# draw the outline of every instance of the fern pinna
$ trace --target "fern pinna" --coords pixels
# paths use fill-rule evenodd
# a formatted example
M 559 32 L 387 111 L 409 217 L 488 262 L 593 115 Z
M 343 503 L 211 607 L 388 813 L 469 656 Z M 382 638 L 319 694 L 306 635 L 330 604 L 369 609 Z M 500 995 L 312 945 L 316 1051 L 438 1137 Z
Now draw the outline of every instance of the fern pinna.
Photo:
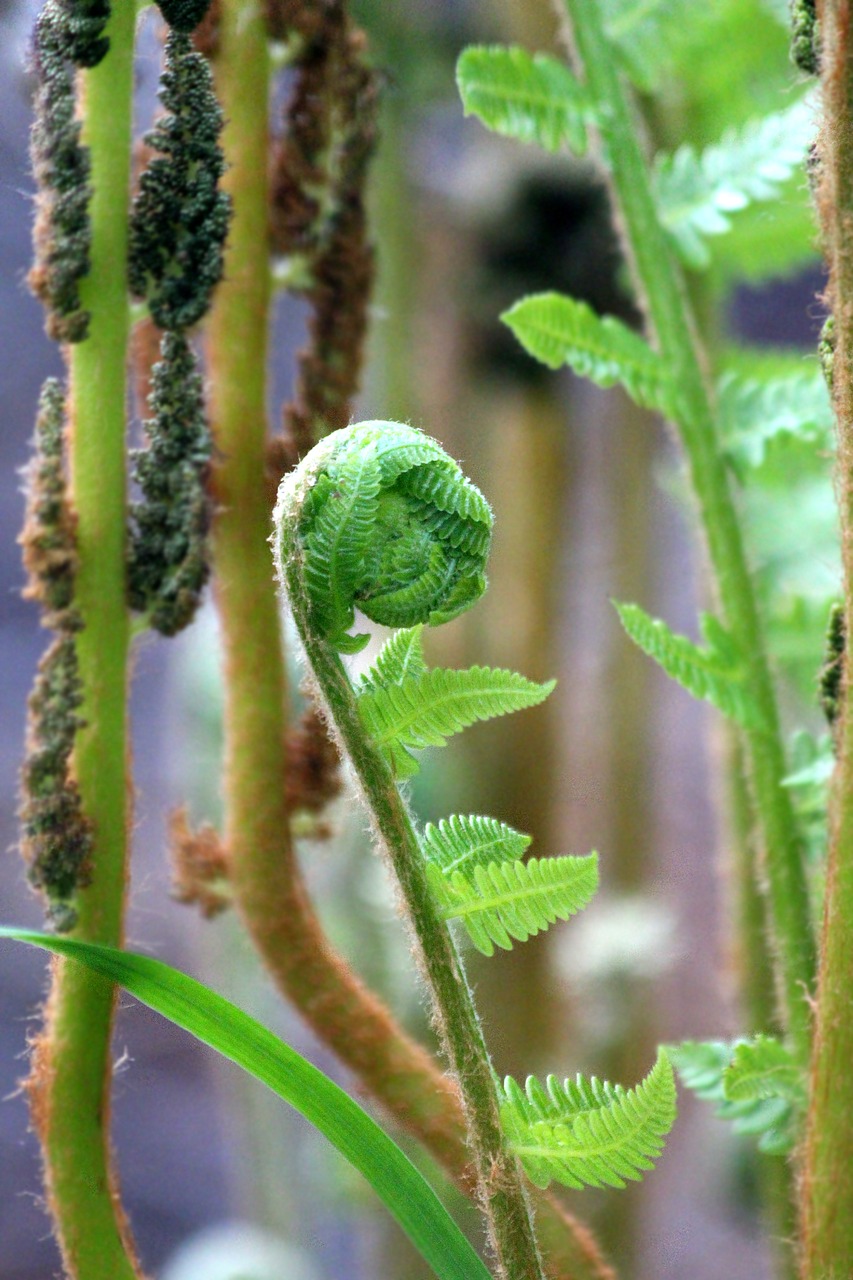
M 631 83 L 645 95 L 663 94 L 649 113 L 652 134 L 666 134 L 666 88 L 692 40 L 695 64 L 725 63 L 718 51 L 736 45 L 729 27 L 742 22 L 744 34 L 788 15 L 788 5 L 767 4 L 763 19 L 748 2 L 699 7 L 681 1 L 634 4 L 626 0 L 561 0 L 572 65 L 510 47 L 480 47 L 464 50 L 456 71 L 464 109 L 491 130 L 552 152 L 567 148 L 581 155 L 596 141 L 645 324 L 643 335 L 567 296 L 548 291 L 521 298 L 501 318 L 529 354 L 553 370 L 565 366 L 605 388 L 618 383 L 638 405 L 664 415 L 681 439 L 706 540 L 716 593 L 716 614 L 701 617 L 704 646 L 674 632 L 633 604 L 617 604 L 620 621 L 634 642 L 692 695 L 710 702 L 737 726 L 751 793 L 751 827 L 744 860 L 761 896 L 769 944 L 753 946 L 755 968 L 775 966 L 779 1008 L 760 1011 L 765 1029 L 780 1026 L 789 1043 L 764 1036 L 730 1046 L 717 1043 L 681 1046 L 675 1058 L 685 1084 L 719 1103 L 719 1113 L 760 1138 L 761 1150 L 782 1154 L 795 1144 L 811 1042 L 810 998 L 816 966 L 804 841 L 790 791 L 805 775 L 788 772 L 758 596 L 744 546 L 739 486 L 754 475 L 786 438 L 812 449 L 829 441 L 829 401 L 818 364 L 760 360 L 753 350 L 717 368 L 699 340 L 684 272 L 706 273 L 692 283 L 705 302 L 733 270 L 756 279 L 756 271 L 790 269 L 755 246 L 775 243 L 773 234 L 749 235 L 750 207 L 770 202 L 797 207 L 791 184 L 798 182 L 816 128 L 811 95 L 787 86 L 783 108 L 754 119 L 748 93 L 727 118 L 719 101 L 706 109 L 709 145 L 660 150 L 650 160 Z M 794 62 L 814 74 L 819 32 L 813 4 L 794 5 Z M 546 1178 L 555 1167 L 546 1136 L 513 1133 L 513 1145 L 534 1177 Z M 513 1114 L 533 1125 L 545 1095 L 509 1087 Z M 823 373 L 831 380 L 834 346 L 831 320 L 821 346 Z M 793 219 L 801 248 L 781 251 L 795 258 L 811 234 L 803 217 Z M 680 86 L 687 118 L 692 101 L 682 66 Z M 738 93 L 735 82 L 752 83 L 742 71 L 729 77 L 727 93 Z M 834 714 L 834 667 L 830 660 L 828 711 Z M 534 1123 L 559 1128 L 544 1109 Z M 568 1086 L 559 1096 L 578 1101 Z M 721 115 L 731 126 L 718 132 Z
M 547 1118 L 548 1175 L 571 1186 L 616 1184 L 650 1166 L 674 1117 L 673 1074 L 664 1051 L 648 1080 L 632 1092 L 586 1080 L 552 1092 L 552 1112 L 533 1117 L 515 1085 L 499 1090 L 449 921 L 458 921 L 475 947 L 489 955 L 580 911 L 594 895 L 598 880 L 597 855 L 522 860 L 530 839 L 498 820 L 480 815 L 455 815 L 418 833 L 400 786 L 419 769 L 414 750 L 444 745 L 448 737 L 475 722 L 536 705 L 549 695 L 554 683 L 537 684 L 513 672 L 477 666 L 461 671 L 428 667 L 423 652 L 423 628 L 455 618 L 483 595 L 493 516 L 487 501 L 437 443 L 413 427 L 391 422 L 365 422 L 334 432 L 319 443 L 281 483 L 275 515 L 276 563 L 320 698 L 341 745 L 349 756 L 375 829 L 397 876 L 422 956 L 447 1054 L 463 1095 L 491 1241 L 502 1275 L 539 1278 L 543 1275 L 518 1161 L 541 1186 L 544 1166 L 538 1155 Z M 352 679 L 340 656 L 362 650 L 370 636 L 354 632 L 356 609 L 377 623 L 404 628 L 390 637 L 367 674 Z M 545 1096 L 541 1085 L 528 1081 L 528 1097 Z

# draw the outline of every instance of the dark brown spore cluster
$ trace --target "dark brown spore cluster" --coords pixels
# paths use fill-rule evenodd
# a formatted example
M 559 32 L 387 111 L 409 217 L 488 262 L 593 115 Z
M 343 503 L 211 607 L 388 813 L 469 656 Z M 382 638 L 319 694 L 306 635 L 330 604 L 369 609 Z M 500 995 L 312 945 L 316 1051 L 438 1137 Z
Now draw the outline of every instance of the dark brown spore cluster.
M 163 331 L 159 361 L 153 368 L 147 448 L 134 453 L 133 476 L 140 498 L 132 504 L 129 568 L 129 601 L 133 609 L 146 615 L 150 626 L 169 637 L 188 625 L 198 608 L 209 573 L 207 542 L 211 515 L 207 484 L 212 445 L 204 408 L 202 385 L 187 332 L 207 312 L 213 290 L 222 277 L 224 245 L 230 216 L 230 200 L 218 187 L 225 165 L 219 140 L 223 122 L 206 59 L 194 49 L 189 31 L 206 15 L 207 3 L 160 4 L 162 11 L 182 25 L 167 37 L 160 97 L 166 112 L 144 139 L 151 157 L 141 176 L 130 223 L 129 278 L 133 294 L 147 300 L 153 324 Z
M 57 634 L 42 658 L 28 705 L 27 745 L 21 780 L 22 849 L 31 883 L 45 895 L 49 920 L 59 932 L 72 928 L 77 918 L 73 903 L 77 889 L 86 883 L 92 848 L 92 831 L 82 812 L 79 791 L 71 773 L 71 756 L 80 721 L 82 693 L 74 637 L 81 625 L 74 603 L 74 582 L 77 563 L 73 517 L 68 500 L 64 466 L 64 396 L 58 381 L 50 378 L 43 388 L 36 428 L 35 452 L 27 476 L 27 515 L 21 540 L 28 579 L 25 595 L 40 602 L 43 623 Z
M 29 276 L 30 287 L 46 307 L 48 334 L 58 342 L 76 342 L 85 339 L 89 317 L 81 302 L 79 284 L 90 268 L 90 226 L 88 208 L 91 194 L 89 155 L 81 140 L 81 127 L 76 115 L 75 77 L 77 68 L 91 68 L 100 62 L 110 46 L 103 33 L 110 11 L 108 0 L 48 0 L 36 21 L 33 49 L 33 62 L 37 80 L 30 154 L 38 187 L 34 235 L 35 261 Z

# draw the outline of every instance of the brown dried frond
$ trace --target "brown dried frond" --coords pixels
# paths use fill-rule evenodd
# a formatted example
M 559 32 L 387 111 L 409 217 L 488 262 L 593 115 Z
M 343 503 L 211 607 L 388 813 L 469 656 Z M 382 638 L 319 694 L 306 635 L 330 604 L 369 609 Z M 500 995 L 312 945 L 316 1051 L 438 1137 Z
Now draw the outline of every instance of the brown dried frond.
M 227 852 L 218 833 L 211 825 L 205 824 L 194 831 L 190 826 L 186 809 L 182 807 L 170 814 L 169 827 L 169 848 L 172 873 L 172 897 L 179 902 L 198 905 L 204 918 L 211 919 L 228 908 L 231 899 L 228 884 L 229 869 Z
M 319 436 L 349 423 L 352 402 L 359 386 L 370 299 L 374 277 L 374 255 L 368 239 L 364 194 L 369 163 L 376 145 L 379 79 L 367 63 L 365 37 L 345 21 L 326 24 L 324 45 L 312 48 L 302 61 L 294 92 L 286 112 L 286 129 L 276 155 L 273 174 L 271 226 L 274 252 L 304 256 L 311 284 L 303 291 L 311 303 L 308 344 L 299 357 L 299 372 L 295 398 L 284 410 L 285 455 L 289 458 L 303 457 Z
M 210 6 L 201 22 L 195 29 L 192 35 L 193 43 L 196 51 L 211 60 L 215 59 L 219 51 L 220 43 L 220 32 L 222 16 L 222 0 L 211 0 Z
M 291 728 L 286 738 L 286 792 L 288 813 L 292 816 L 299 812 L 319 813 L 342 791 L 342 783 L 338 750 L 328 733 L 325 724 L 315 706 L 308 706 L 297 725 Z
M 323 41 L 330 21 L 338 20 L 343 8 L 341 0 L 263 0 L 263 12 L 271 39 L 282 42 L 295 35 L 309 45 Z

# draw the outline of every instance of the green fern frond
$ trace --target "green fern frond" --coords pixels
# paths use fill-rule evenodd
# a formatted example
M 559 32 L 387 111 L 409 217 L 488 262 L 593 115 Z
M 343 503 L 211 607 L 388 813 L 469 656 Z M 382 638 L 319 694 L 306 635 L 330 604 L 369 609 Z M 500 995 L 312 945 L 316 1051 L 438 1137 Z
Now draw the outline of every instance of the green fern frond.
M 587 304 L 556 293 L 551 292 L 524 297 L 500 317 L 532 356 L 554 370 L 567 364 L 579 375 L 590 379 L 599 386 L 608 387 L 619 382 L 638 404 L 676 417 L 676 388 L 665 363 L 644 340 L 613 317 L 600 318 Z
M 567 143 L 577 154 L 584 154 L 587 145 L 586 124 L 594 114 L 589 96 L 563 62 L 543 54 L 533 55 L 518 47 L 496 46 L 473 46 L 464 50 L 457 63 L 457 83 L 466 115 L 476 115 L 488 129 L 520 141 L 534 143 L 554 153 Z
M 359 695 L 358 707 L 364 726 L 392 764 L 398 768 L 401 762 L 400 749 L 445 745 L 447 737 L 474 723 L 536 705 L 549 695 L 557 682 L 538 684 L 510 671 L 476 666 L 465 670 L 434 669 L 404 679 L 401 684 L 366 690 Z M 418 770 L 411 763 L 406 766 L 408 777 Z
M 822 371 L 816 363 L 770 380 L 740 377 L 732 372 L 725 373 L 718 382 L 718 406 L 721 432 L 726 451 L 740 477 L 764 464 L 770 443 L 784 436 L 793 437 L 814 445 L 816 449 L 830 450 L 833 439 L 833 420 L 829 394 Z
M 676 1046 L 669 1046 L 668 1050 L 683 1085 L 713 1105 L 718 1118 L 729 1121 L 735 1132 L 758 1138 L 758 1148 L 767 1154 L 784 1155 L 791 1151 L 796 1141 L 798 1114 L 790 1101 L 782 1097 L 754 1098 L 735 1100 L 727 1097 L 724 1079 L 739 1045 L 745 1042 L 708 1041 L 704 1042 L 688 1041 Z
M 306 543 L 305 575 L 317 624 L 343 652 L 358 652 L 370 638 L 365 635 L 353 637 L 346 634 L 354 619 L 353 599 L 364 570 L 364 562 L 377 511 L 380 486 L 380 470 L 375 450 L 364 449 L 335 477 L 333 498 L 323 503 Z
M 726 1098 L 732 1102 L 781 1098 L 800 1108 L 805 1106 L 806 1090 L 802 1073 L 789 1050 L 776 1038 L 760 1034 L 752 1040 L 738 1043 L 735 1047 L 731 1062 L 723 1071 L 723 1087 Z
M 636 605 L 614 602 L 624 629 L 633 641 L 662 667 L 665 672 L 696 698 L 709 701 L 727 716 L 746 727 L 761 728 L 763 723 L 760 711 L 751 695 L 746 681 L 744 664 L 732 638 L 717 620 L 708 615 L 702 615 L 701 625 L 708 647 L 703 649 L 686 637 L 672 632 L 663 621 L 653 618 Z
M 697 9 L 694 0 L 601 0 L 607 34 L 626 73 L 637 87 L 645 92 L 653 92 L 674 71 L 679 49 L 685 30 L 695 31 L 696 25 L 708 16 Z
M 421 842 L 425 857 L 446 875 L 458 870 L 467 872 L 475 866 L 520 859 L 531 843 L 532 838 L 491 817 L 472 815 L 454 815 L 447 819 L 441 819 L 436 827 L 431 822 L 426 825 Z
M 802 167 L 814 130 L 814 109 L 807 100 L 801 100 L 787 109 L 748 123 L 740 129 L 727 131 L 720 142 L 699 153 L 687 144 L 673 154 L 660 156 L 655 160 L 654 183 L 660 219 L 671 235 L 683 260 L 694 269 L 708 267 L 712 257 L 705 238 L 722 234 L 730 229 L 732 214 L 755 202 L 766 201 L 776 196 L 791 174 Z
M 567 1080 L 561 1086 L 554 1076 L 548 1077 L 546 1089 L 531 1076 L 524 1091 L 511 1077 L 505 1081 L 501 1119 L 510 1145 L 535 1185 L 545 1188 L 554 1180 L 568 1187 L 599 1186 L 623 1187 L 626 1180 L 639 1180 L 660 1154 L 676 1113 L 675 1082 L 667 1053 L 660 1048 L 655 1066 L 638 1086 L 627 1091 L 620 1086 L 578 1076 L 575 1082 Z
M 426 863 L 427 881 L 444 917 L 462 921 L 476 949 L 488 956 L 492 955 L 495 945 L 506 950 L 511 949 L 513 940 L 523 941 L 545 929 L 557 919 L 565 920 L 586 906 L 594 895 L 598 884 L 597 854 L 582 857 L 560 857 L 473 865 L 468 876 L 460 870 L 448 872 L 431 862 Z
M 427 669 L 423 653 L 423 644 L 422 639 L 423 623 L 414 627 L 398 630 L 386 641 L 369 670 L 362 677 L 360 687 L 362 691 L 386 686 L 390 684 L 400 684 L 408 677 L 421 676 Z

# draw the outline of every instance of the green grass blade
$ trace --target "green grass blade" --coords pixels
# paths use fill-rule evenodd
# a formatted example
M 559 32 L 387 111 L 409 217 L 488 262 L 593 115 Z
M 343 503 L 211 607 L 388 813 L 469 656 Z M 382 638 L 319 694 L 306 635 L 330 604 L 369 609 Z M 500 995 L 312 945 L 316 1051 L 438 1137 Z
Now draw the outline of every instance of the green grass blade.
M 367 1180 L 440 1280 L 490 1280 L 489 1272 L 417 1169 L 380 1127 L 333 1081 L 250 1016 L 196 980 L 156 959 L 78 940 L 0 926 L 0 936 L 23 941 L 76 960 L 122 986 L 141 1001 L 258 1078 L 309 1120 Z

